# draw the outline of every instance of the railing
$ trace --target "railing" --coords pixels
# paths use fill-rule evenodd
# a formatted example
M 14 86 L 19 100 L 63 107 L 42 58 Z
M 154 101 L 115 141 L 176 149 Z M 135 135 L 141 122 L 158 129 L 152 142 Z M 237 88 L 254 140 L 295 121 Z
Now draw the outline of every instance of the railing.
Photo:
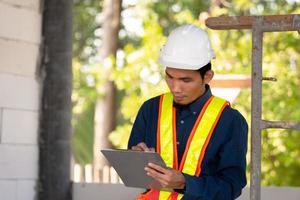
M 74 164 L 73 171 L 73 180 L 75 183 L 84 182 L 89 183 L 96 182 L 93 177 L 93 168 L 91 164 L 88 164 L 84 166 L 82 166 L 79 164 Z M 100 182 L 103 183 L 110 183 L 114 184 L 123 183 L 113 167 L 109 166 L 104 166 L 100 172 L 100 176 L 101 178 Z

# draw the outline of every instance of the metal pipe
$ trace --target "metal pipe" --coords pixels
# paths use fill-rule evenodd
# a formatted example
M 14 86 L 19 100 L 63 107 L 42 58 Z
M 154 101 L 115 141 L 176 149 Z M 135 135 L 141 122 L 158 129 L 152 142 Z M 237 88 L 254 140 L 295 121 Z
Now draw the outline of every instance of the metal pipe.
M 260 200 L 260 196 L 261 190 L 260 186 L 261 172 L 261 128 L 260 123 L 261 125 L 262 101 L 262 48 L 263 32 L 261 29 L 263 22 L 263 17 L 255 17 L 253 22 L 252 41 L 252 75 L 251 106 L 251 169 L 250 192 L 250 200 Z
M 262 77 L 262 80 L 267 81 L 272 81 L 276 82 L 277 80 L 277 78 L 271 77 Z

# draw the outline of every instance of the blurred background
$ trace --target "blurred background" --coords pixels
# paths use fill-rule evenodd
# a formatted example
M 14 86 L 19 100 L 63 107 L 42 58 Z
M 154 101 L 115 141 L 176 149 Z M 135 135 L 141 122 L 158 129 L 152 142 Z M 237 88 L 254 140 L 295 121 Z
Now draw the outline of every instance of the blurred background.
M 292 14 L 300 12 L 299 1 L 295 0 L 250 1 L 242 0 L 224 1 L 220 0 L 206 1 L 185 0 L 180 2 L 172 1 L 145 1 L 123 0 L 119 21 L 120 25 L 116 38 L 109 38 L 117 41 L 117 49 L 109 55 L 102 56 L 108 47 L 103 40 L 103 36 L 107 30 L 103 27 L 106 17 L 104 2 L 97 0 L 75 1 L 74 9 L 73 70 L 74 75 L 72 100 L 73 104 L 73 115 L 72 122 L 73 128 L 72 145 L 74 161 L 81 165 L 94 164 L 98 168 L 97 162 L 103 162 L 99 153 L 100 148 L 126 148 L 128 137 L 137 112 L 143 101 L 166 90 L 166 85 L 164 81 L 164 67 L 158 65 L 157 61 L 159 50 L 170 31 L 181 24 L 192 23 L 208 31 L 216 54 L 216 59 L 211 62 L 216 75 L 227 74 L 222 79 L 231 80 L 241 79 L 247 83 L 243 86 L 236 85 L 225 89 L 220 95 L 232 102 L 232 106 L 240 111 L 246 118 L 250 126 L 250 86 L 247 82 L 251 72 L 251 30 L 218 31 L 208 29 L 205 25 L 204 21 L 207 17 L 220 16 Z M 300 117 L 299 101 L 300 95 L 299 36 L 297 32 L 265 33 L 263 44 L 263 76 L 276 77 L 278 82 L 263 82 L 263 119 L 274 120 L 286 120 L 297 121 Z M 300 136 L 299 131 L 291 130 L 275 129 L 273 130 L 264 130 L 262 134 L 262 185 L 291 186 L 300 186 Z M 217 96 L 222 90 L 222 85 L 218 84 L 213 88 Z M 106 107 L 114 108 L 106 111 Z
M 101 154 L 100 149 L 111 148 L 126 149 L 131 128 L 138 110 L 144 101 L 168 90 L 164 78 L 164 66 L 160 66 L 157 61 L 159 51 L 171 31 L 180 25 L 190 23 L 205 29 L 209 34 L 217 58 L 211 62 L 216 75 L 211 84 L 213 93 L 230 101 L 233 108 L 237 109 L 245 116 L 250 128 L 251 100 L 251 66 L 252 44 L 251 30 L 211 30 L 205 26 L 205 20 L 209 17 L 228 16 L 279 15 L 300 14 L 300 0 L 209 0 L 183 0 L 179 1 L 165 0 L 55 0 L 49 1 L 33 0 L 0 0 L 0 200 L 31 200 L 36 199 L 49 200 L 78 199 L 131 199 L 141 191 L 123 187 L 120 179 Z M 276 121 L 299 121 L 300 117 L 300 46 L 299 33 L 295 32 L 274 32 L 264 33 L 263 44 L 263 76 L 277 78 L 276 82 L 270 81 L 263 82 L 262 97 L 262 119 Z M 294 199 L 300 199 L 300 132 L 295 130 L 279 129 L 262 130 L 262 186 L 297 188 L 294 193 L 289 189 L 280 195 L 273 190 L 268 192 L 284 200 L 288 193 L 295 194 Z M 248 165 L 247 169 L 248 185 L 250 176 L 250 129 L 249 131 L 249 145 L 247 157 Z

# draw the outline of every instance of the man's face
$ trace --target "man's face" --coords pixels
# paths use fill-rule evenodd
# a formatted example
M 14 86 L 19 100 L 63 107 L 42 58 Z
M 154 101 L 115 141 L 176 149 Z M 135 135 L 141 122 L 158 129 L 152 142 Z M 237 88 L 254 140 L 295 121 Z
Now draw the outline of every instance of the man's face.
M 199 72 L 194 70 L 188 70 L 171 68 L 167 67 L 165 71 L 166 75 L 166 81 L 168 86 L 170 90 L 173 95 L 174 99 L 175 102 L 182 105 L 186 105 L 192 102 L 202 95 L 205 91 L 205 85 L 206 81 L 202 79 Z

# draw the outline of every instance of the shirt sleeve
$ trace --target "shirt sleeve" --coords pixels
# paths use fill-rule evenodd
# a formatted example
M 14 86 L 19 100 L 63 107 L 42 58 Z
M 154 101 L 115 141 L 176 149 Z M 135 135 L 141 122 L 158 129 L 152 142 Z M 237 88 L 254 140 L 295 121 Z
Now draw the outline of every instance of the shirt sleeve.
M 132 146 L 134 146 L 139 143 L 145 141 L 146 120 L 146 107 L 145 103 L 144 103 L 139 110 L 137 116 L 133 125 L 128 143 L 127 149 L 131 149 Z
M 234 116 L 230 128 L 231 130 L 227 131 L 230 135 L 229 139 L 223 144 L 222 144 L 218 154 L 219 160 L 219 164 L 217 168 L 217 172 L 213 175 L 201 175 L 198 177 L 184 174 L 186 181 L 186 186 L 183 199 L 184 200 L 232 200 L 238 197 L 241 193 L 242 189 L 246 184 L 246 162 L 247 142 L 248 126 L 244 118 L 238 111 L 234 111 Z

